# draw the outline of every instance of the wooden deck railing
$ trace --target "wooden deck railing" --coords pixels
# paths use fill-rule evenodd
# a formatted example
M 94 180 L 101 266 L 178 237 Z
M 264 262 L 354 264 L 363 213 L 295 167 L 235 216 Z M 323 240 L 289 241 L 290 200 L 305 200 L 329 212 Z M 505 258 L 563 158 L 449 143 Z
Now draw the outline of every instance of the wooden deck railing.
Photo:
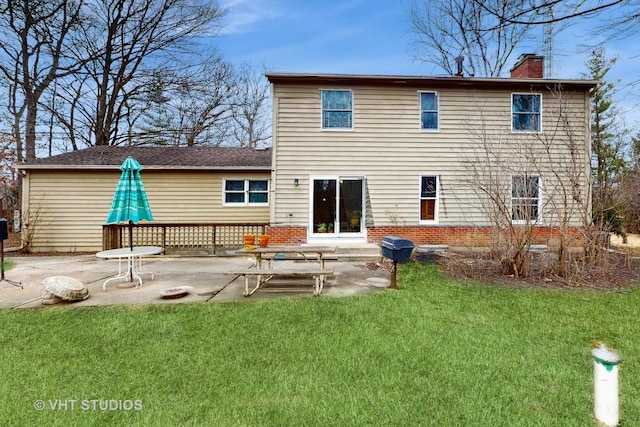
M 241 248 L 244 243 L 243 239 L 245 234 L 264 234 L 267 224 L 244 224 L 188 223 L 173 224 L 161 223 L 151 224 L 134 224 L 132 229 L 133 241 L 134 246 L 161 246 L 166 254 L 203 254 L 214 255 Z M 129 224 L 108 224 L 103 226 L 103 250 L 115 249 L 129 246 Z

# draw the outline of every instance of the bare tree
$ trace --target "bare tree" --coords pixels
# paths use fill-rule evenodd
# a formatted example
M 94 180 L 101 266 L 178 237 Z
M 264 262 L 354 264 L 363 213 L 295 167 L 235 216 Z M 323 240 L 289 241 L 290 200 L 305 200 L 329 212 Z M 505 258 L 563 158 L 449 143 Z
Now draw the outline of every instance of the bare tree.
M 465 61 L 464 72 L 473 76 L 496 77 L 501 74 L 516 46 L 526 38 L 530 27 L 525 22 L 506 26 L 490 12 L 496 11 L 505 15 L 511 2 L 500 0 L 491 0 L 483 3 L 490 3 L 491 7 L 465 0 L 415 0 L 408 11 L 411 24 L 416 35 L 416 56 L 422 61 L 436 65 L 449 74 L 459 74 L 456 58 L 463 57 Z M 485 29 L 492 28 L 491 32 Z
M 549 179 L 545 180 L 544 194 L 548 195 L 546 205 L 547 212 L 546 219 L 548 224 L 557 231 L 558 247 L 558 261 L 555 273 L 564 277 L 570 248 L 592 228 L 591 205 L 591 186 L 589 172 L 588 144 L 584 137 L 588 127 L 588 117 L 583 117 L 582 121 L 574 120 L 581 117 L 579 108 L 575 108 L 571 93 L 567 91 L 559 84 L 550 89 L 553 102 L 549 103 L 547 114 L 549 119 L 544 132 L 536 136 L 541 149 L 536 159 L 537 168 Z M 582 232 L 577 232 L 578 225 Z
M 182 142 L 185 146 L 206 145 L 223 145 L 228 136 L 224 122 L 230 119 L 231 113 L 232 94 L 236 89 L 233 84 L 233 66 L 220 58 L 216 57 L 206 61 L 200 66 L 195 75 L 180 79 L 175 90 L 176 95 L 174 108 L 175 128 L 179 129 Z
M 503 265 L 504 273 L 518 276 L 526 276 L 528 272 L 528 255 L 534 232 L 543 206 L 539 206 L 540 174 L 533 166 L 535 153 L 531 145 L 516 141 L 499 131 L 488 127 L 488 120 L 482 120 L 478 131 L 473 133 L 471 155 L 465 161 L 466 175 L 468 183 L 475 193 L 479 209 L 491 223 L 491 245 L 492 253 Z
M 27 105 L 24 101 L 20 87 L 17 83 L 19 80 L 19 69 L 17 63 L 13 71 L 13 78 L 2 79 L 7 91 L 7 110 L 10 116 L 9 120 L 11 123 L 12 134 L 15 144 L 16 158 L 20 160 L 24 160 L 23 151 L 24 146 L 22 138 L 23 132 L 22 133 L 23 116 Z
M 598 0 L 506 0 L 498 2 L 481 0 L 473 0 L 474 3 L 496 18 L 501 25 L 541 25 L 566 21 L 581 17 L 591 17 L 606 11 L 608 12 L 617 7 L 621 8 L 629 5 L 638 5 L 634 1 L 626 0 L 612 0 L 606 1 Z M 622 22 L 638 18 L 632 14 L 623 18 Z M 554 12 L 551 16 L 545 12 L 552 8 Z M 487 30 L 494 30 L 497 26 L 483 28 Z
M 236 98 L 232 110 L 233 128 L 233 138 L 238 146 L 255 148 L 261 144 L 270 145 L 271 132 L 270 119 L 270 86 L 263 73 L 246 63 L 239 65 L 237 72 Z
M 19 181 L 17 172 L 12 166 L 17 162 L 15 149 L 16 143 L 13 135 L 6 133 L 0 133 L 0 217 L 6 218 L 8 213 L 12 214 L 12 210 L 18 208 L 19 197 L 18 190 L 19 188 L 18 183 Z
M 558 260 L 556 274 L 564 275 L 569 248 L 583 235 L 578 231 L 588 229 L 591 224 L 590 206 L 589 149 L 585 136 L 588 132 L 588 116 L 579 121 L 585 98 L 576 98 L 562 87 L 554 87 L 547 90 L 545 132 L 520 134 L 518 138 L 492 127 L 490 117 L 483 117 L 473 128 L 481 129 L 472 135 L 470 157 L 465 161 L 468 183 L 477 195 L 478 206 L 488 219 L 492 229 L 492 252 L 503 264 L 505 273 L 521 276 L 528 274 L 531 245 L 539 238 L 536 234 L 540 225 L 553 232 L 548 236 L 557 242 Z
M 45 90 L 58 78 L 76 72 L 84 60 L 70 57 L 70 48 L 74 43 L 74 32 L 81 20 L 82 0 L 5 0 L 0 7 L 0 72 L 9 83 L 10 98 L 9 107 L 14 118 L 13 126 L 19 158 L 24 157 L 27 161 L 36 157 L 36 130 L 38 103 Z M 24 153 L 23 153 L 21 128 L 24 112 Z
M 46 98 L 42 104 L 45 111 L 49 114 L 50 120 L 54 125 L 51 130 L 50 137 L 52 141 L 52 147 L 62 152 L 72 149 L 73 151 L 92 146 L 90 138 L 91 134 L 92 112 L 91 108 L 85 108 L 88 104 L 87 82 L 89 75 L 76 73 L 72 78 L 58 79 L 51 87 L 49 91 L 45 94 Z M 62 131 L 63 137 L 57 137 Z
M 88 42 L 84 48 L 94 60 L 88 63 L 87 72 L 90 77 L 96 103 L 93 127 L 95 145 L 117 144 L 121 123 L 128 111 L 127 106 L 141 98 L 147 78 L 153 69 L 163 69 L 172 60 L 171 53 L 185 55 L 192 53 L 191 44 L 197 36 L 217 33 L 226 10 L 215 3 L 206 3 L 188 0 L 112 0 L 108 2 L 95 2 L 90 5 L 94 22 L 86 22 L 85 31 Z
M 233 101 L 237 88 L 233 66 L 214 53 L 207 58 L 181 70 L 155 72 L 148 86 L 150 90 L 146 93 L 147 108 L 138 132 L 140 140 L 157 144 L 179 146 L 212 145 L 224 145 L 229 138 L 228 123 L 231 118 Z
M 268 144 L 270 137 L 270 113 L 269 108 L 270 86 L 262 74 L 247 63 L 235 67 L 213 54 L 211 57 L 178 73 L 165 71 L 161 73 L 155 73 L 148 85 L 146 113 L 138 132 L 140 141 L 162 145 L 189 146 L 199 145 L 256 147 L 260 144 Z

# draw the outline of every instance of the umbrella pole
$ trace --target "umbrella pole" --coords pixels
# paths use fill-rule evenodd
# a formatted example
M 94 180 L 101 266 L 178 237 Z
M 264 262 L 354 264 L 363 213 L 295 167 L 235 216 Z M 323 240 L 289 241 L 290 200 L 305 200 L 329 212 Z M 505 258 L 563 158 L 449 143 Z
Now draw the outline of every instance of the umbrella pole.
M 129 242 L 130 250 L 133 251 L 133 221 L 129 219 Z M 129 273 L 130 282 L 133 282 L 133 265 L 129 265 L 129 269 L 130 275 Z M 133 260 L 133 257 L 130 257 L 131 260 Z M 131 261 L 132 263 L 136 261 Z
M 130 250 L 133 251 L 133 233 L 132 235 L 133 229 L 133 221 L 131 220 L 129 220 L 129 242 Z

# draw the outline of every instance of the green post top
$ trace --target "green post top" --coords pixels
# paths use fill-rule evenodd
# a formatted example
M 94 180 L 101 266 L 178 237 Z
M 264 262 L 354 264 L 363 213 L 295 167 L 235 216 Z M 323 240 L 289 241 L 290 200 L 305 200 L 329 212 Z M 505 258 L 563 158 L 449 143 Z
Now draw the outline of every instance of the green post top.
M 593 357 L 595 362 L 604 365 L 607 370 L 611 370 L 614 366 L 619 364 L 622 360 L 618 355 L 607 349 L 605 345 L 601 344 L 598 348 L 593 349 L 591 353 Z

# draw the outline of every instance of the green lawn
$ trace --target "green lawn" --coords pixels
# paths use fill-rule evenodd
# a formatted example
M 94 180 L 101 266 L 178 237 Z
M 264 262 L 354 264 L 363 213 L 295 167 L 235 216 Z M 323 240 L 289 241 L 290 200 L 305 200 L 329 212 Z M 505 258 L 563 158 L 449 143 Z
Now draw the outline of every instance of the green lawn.
M 14 263 L 10 260 L 4 260 L 3 265 L 4 270 L 7 271 L 13 268 L 14 267 Z
M 0 418 L 2 425 L 243 426 L 594 426 L 592 344 L 602 341 L 624 358 L 620 368 L 622 426 L 640 425 L 640 290 L 611 292 L 510 289 L 446 280 L 434 266 L 402 265 L 397 279 L 401 288 L 357 297 L 267 300 L 163 306 L 91 308 L 48 307 L 44 309 L 0 311 Z

